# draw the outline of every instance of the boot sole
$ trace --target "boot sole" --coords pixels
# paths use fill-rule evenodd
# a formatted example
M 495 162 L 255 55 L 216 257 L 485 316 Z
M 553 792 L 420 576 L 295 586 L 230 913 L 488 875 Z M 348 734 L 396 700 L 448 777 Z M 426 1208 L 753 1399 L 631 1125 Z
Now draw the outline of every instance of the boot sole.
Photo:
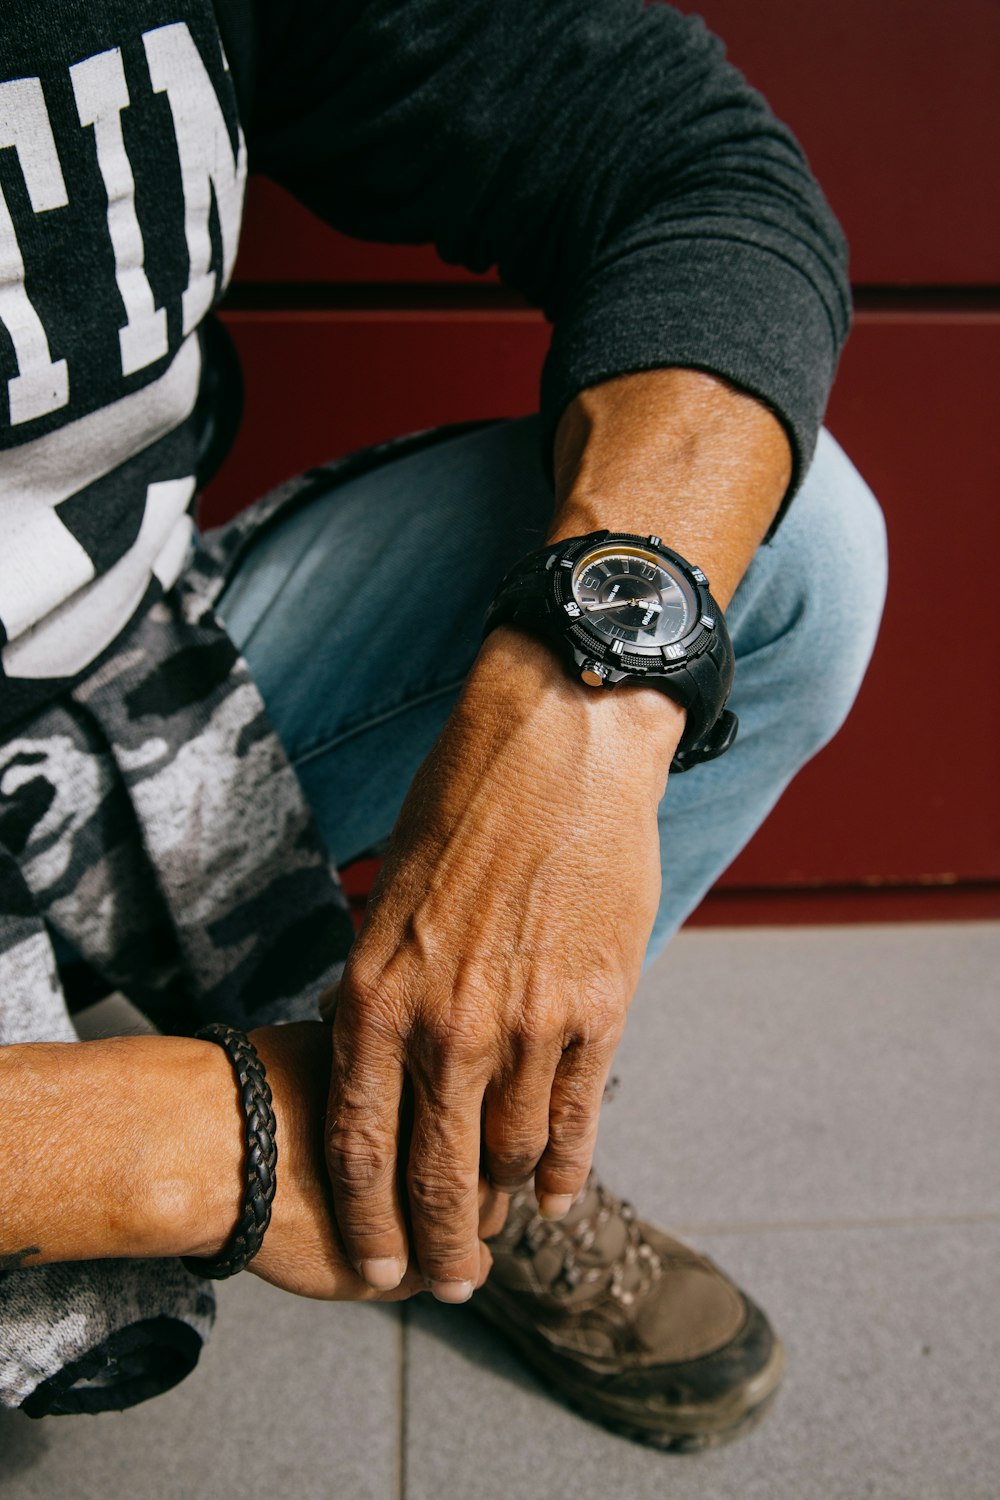
M 761 1421 L 773 1403 L 784 1373 L 785 1361 L 784 1348 L 776 1336 L 768 1362 L 751 1379 L 718 1402 L 643 1409 L 567 1377 L 565 1366 L 557 1357 L 518 1327 L 503 1308 L 477 1296 L 471 1304 L 478 1313 L 502 1332 L 559 1399 L 586 1418 L 597 1421 L 611 1431 L 662 1451 L 693 1453 L 721 1446 L 749 1432 Z

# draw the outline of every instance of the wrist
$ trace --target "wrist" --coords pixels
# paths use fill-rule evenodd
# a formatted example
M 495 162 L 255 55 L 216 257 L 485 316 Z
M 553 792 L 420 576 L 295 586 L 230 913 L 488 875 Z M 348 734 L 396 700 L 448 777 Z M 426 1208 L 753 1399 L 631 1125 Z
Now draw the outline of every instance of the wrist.
M 170 1039 L 174 1044 L 158 1078 L 161 1104 L 153 1128 L 154 1143 L 145 1170 L 144 1220 L 150 1248 L 136 1254 L 216 1256 L 230 1239 L 241 1212 L 244 1189 L 244 1150 L 243 1113 L 236 1074 L 226 1053 L 212 1042 L 190 1039 Z
M 762 402 L 714 375 L 685 368 L 667 368 L 618 377 L 581 392 L 564 411 L 555 440 L 556 511 L 548 542 L 603 529 L 659 535 L 667 545 L 707 573 L 715 600 L 725 609 L 756 550 L 773 523 L 791 479 L 792 451 L 781 421 Z
M 555 728 L 579 724 L 595 735 L 613 737 L 617 747 L 641 763 L 657 765 L 661 755 L 667 767 L 683 734 L 686 717 L 684 707 L 651 685 L 626 683 L 613 688 L 591 688 L 572 677 L 553 646 L 515 625 L 499 625 L 485 638 L 470 679 L 473 690 L 479 689 L 490 698 L 551 716 Z M 561 751 L 565 749 L 565 740 L 559 741 Z

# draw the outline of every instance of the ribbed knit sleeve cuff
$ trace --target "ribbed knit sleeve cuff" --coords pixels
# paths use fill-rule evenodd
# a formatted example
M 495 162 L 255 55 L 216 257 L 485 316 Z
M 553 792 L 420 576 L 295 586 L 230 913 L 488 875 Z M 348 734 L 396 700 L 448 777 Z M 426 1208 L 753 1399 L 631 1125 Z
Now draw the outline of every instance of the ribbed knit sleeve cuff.
M 20 1407 L 29 1417 L 122 1410 L 171 1389 L 193 1369 L 214 1322 L 215 1300 L 212 1288 L 173 1259 L 57 1263 L 8 1271 L 0 1275 L 0 1407 Z
M 20 1409 L 29 1417 L 89 1414 L 124 1410 L 168 1391 L 189 1374 L 197 1363 L 203 1344 L 196 1330 L 180 1320 L 161 1315 L 121 1329 L 81 1358 L 40 1384 L 23 1402 Z
M 543 440 L 549 464 L 556 427 L 563 410 L 578 392 L 620 375 L 667 367 L 693 368 L 717 375 L 766 404 L 783 423 L 792 448 L 792 478 L 770 535 L 777 526 L 811 461 L 836 365 L 839 340 L 833 316 L 811 280 L 774 250 L 734 240 L 674 238 L 631 252 L 595 273 L 557 320 L 542 379 Z

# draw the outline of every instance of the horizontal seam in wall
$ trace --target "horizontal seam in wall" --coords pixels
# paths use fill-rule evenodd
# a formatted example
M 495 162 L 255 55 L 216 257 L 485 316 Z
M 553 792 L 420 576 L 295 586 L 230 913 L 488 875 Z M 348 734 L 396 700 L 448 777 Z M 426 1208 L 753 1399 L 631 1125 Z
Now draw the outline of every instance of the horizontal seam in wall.
M 477 314 L 512 313 L 541 320 L 543 315 L 521 296 L 498 283 L 378 282 L 244 282 L 231 286 L 221 306 L 222 313 L 282 312 L 433 313 L 465 312 Z M 892 285 L 856 283 L 852 292 L 857 313 L 1000 313 L 1000 285 Z

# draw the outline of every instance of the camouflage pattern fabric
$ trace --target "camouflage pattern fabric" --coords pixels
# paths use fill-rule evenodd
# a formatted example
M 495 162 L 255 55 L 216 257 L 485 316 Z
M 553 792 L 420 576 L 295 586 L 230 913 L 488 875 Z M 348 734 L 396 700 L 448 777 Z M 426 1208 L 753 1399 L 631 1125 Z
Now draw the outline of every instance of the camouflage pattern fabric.
M 352 467 L 350 461 L 286 484 L 195 550 L 178 586 L 132 623 L 109 655 L 83 682 L 16 729 L 0 749 L 0 1043 L 74 1039 L 50 934 L 55 934 L 114 989 L 120 989 L 164 1031 L 189 1032 L 213 1018 L 244 1027 L 316 1016 L 318 995 L 339 976 L 353 932 L 342 891 L 255 685 L 211 609 L 232 569 L 261 526 Z M 122 1408 L 165 1389 L 189 1371 L 211 1326 L 215 1307 L 210 1289 L 175 1261 L 99 1261 L 0 1271 L 0 1405 L 21 1406 L 31 1414 Z

